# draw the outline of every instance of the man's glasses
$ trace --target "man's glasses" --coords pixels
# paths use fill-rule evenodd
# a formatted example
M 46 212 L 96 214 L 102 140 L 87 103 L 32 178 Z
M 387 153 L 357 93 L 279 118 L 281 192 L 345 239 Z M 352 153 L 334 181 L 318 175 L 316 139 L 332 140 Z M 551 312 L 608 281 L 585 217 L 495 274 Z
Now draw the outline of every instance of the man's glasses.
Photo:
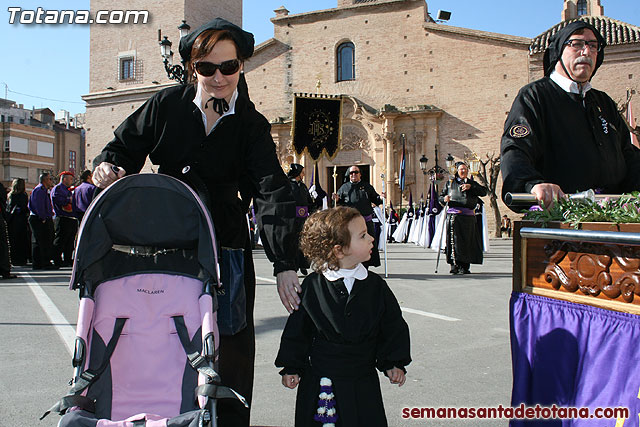
M 582 51 L 587 45 L 593 51 L 601 51 L 601 46 L 597 40 L 589 40 L 589 41 L 581 39 L 568 39 L 564 44 L 569 46 L 578 51 Z
M 232 60 L 225 61 L 219 64 L 215 64 L 210 62 L 200 61 L 195 63 L 195 68 L 197 73 L 205 77 L 213 76 L 218 68 L 223 75 L 230 75 L 234 74 L 239 70 L 240 66 L 240 62 L 237 58 Z
M 349 175 L 356 174 L 360 174 L 360 172 L 358 171 L 351 171 L 350 170 Z

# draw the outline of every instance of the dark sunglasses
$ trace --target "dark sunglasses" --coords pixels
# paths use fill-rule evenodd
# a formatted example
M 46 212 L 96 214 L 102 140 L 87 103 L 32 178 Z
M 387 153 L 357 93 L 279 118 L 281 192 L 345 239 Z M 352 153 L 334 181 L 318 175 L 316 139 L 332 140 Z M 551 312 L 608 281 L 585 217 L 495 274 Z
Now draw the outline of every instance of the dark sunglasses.
M 202 61 L 195 63 L 195 68 L 197 73 L 205 77 L 213 76 L 218 68 L 223 75 L 230 75 L 234 74 L 239 70 L 240 66 L 240 61 L 236 59 L 225 61 L 219 64 L 215 64 L 210 62 Z
M 360 172 L 358 171 L 351 171 L 350 170 L 349 175 L 354 174 L 360 174 Z

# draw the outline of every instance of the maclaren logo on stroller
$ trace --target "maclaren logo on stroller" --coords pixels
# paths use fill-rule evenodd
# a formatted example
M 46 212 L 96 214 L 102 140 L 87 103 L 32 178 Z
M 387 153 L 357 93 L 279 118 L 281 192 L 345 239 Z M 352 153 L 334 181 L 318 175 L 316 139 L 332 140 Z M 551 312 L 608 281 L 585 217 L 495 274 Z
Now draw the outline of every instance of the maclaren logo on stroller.
M 151 295 L 162 294 L 166 291 L 162 290 L 151 290 L 139 288 L 138 287 L 137 292 L 141 293 L 145 293 Z

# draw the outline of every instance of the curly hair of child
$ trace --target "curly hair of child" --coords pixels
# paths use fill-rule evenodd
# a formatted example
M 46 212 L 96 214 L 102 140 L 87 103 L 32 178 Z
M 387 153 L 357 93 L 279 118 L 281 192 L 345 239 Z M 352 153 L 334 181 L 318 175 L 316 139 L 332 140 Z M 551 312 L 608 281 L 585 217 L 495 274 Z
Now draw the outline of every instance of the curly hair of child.
M 305 256 L 308 258 L 314 271 L 319 273 L 328 269 L 333 270 L 337 270 L 340 268 L 338 259 L 334 252 L 334 248 L 337 244 L 344 249 L 350 245 L 351 237 L 348 225 L 353 219 L 361 215 L 359 211 L 350 207 L 337 207 L 316 212 L 307 219 L 302 230 L 300 242 L 300 247 Z

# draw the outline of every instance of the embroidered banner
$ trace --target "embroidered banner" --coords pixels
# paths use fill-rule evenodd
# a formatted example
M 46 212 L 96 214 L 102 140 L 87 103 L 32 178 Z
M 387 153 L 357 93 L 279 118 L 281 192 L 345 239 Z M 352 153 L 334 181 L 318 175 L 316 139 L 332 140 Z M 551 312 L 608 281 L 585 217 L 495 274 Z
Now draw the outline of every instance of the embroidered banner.
M 300 156 L 306 149 L 313 160 L 317 160 L 324 151 L 329 158 L 333 158 L 339 150 L 341 135 L 341 114 L 342 98 L 339 96 L 296 94 L 294 98 L 293 129 L 293 145 L 296 152 Z
M 597 408 L 625 407 L 629 409 L 629 419 L 582 419 L 537 421 L 511 421 L 511 426 L 547 425 L 560 426 L 612 426 L 637 427 L 640 410 L 640 377 L 637 373 L 637 368 L 640 364 L 640 316 L 603 309 L 524 293 L 514 292 L 511 297 L 510 311 L 513 376 L 512 407 L 522 404 L 530 405 L 589 408 L 592 415 Z

